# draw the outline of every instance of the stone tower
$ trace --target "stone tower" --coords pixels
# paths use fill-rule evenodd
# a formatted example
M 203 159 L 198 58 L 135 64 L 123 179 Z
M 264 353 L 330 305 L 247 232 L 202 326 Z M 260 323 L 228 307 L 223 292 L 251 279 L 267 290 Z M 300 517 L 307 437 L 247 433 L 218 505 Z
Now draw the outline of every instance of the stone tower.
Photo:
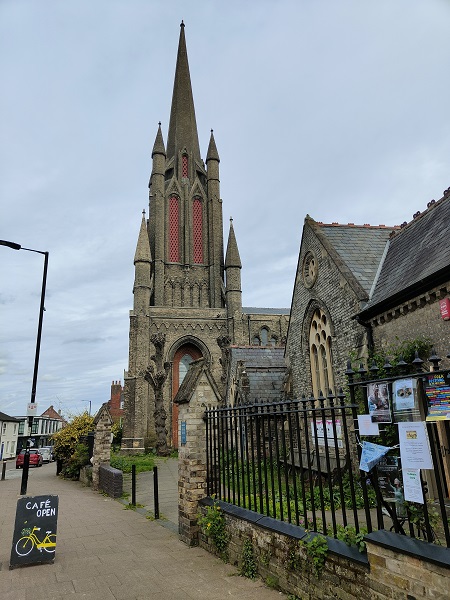
M 133 453 L 142 452 L 146 446 L 157 446 L 156 434 L 160 423 L 165 421 L 167 444 L 178 447 L 178 408 L 172 403 L 191 361 L 203 358 L 219 388 L 224 382 L 221 362 L 222 350 L 229 344 L 252 344 L 258 337 L 262 326 L 264 335 L 274 346 L 286 335 L 288 320 L 286 309 L 249 309 L 249 315 L 242 310 L 241 262 L 233 226 L 231 221 L 225 262 L 224 257 L 222 201 L 220 197 L 219 156 L 212 130 L 205 162 L 201 158 L 183 23 L 181 23 L 169 127 L 166 147 L 159 124 L 152 152 L 152 169 L 149 185 L 149 218 L 143 215 L 135 254 L 134 306 L 130 314 L 129 352 L 129 367 L 125 374 L 124 390 L 125 410 L 122 450 Z M 159 408 L 162 393 L 165 416 Z

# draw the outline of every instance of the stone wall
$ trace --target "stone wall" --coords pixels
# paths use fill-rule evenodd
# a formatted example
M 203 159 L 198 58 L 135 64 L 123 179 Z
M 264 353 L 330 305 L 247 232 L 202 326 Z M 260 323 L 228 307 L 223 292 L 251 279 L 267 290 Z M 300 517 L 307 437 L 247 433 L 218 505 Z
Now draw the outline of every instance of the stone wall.
M 377 316 L 371 320 L 375 345 L 381 351 L 388 348 L 391 344 L 395 344 L 399 341 L 424 337 L 429 338 L 432 342 L 437 353 L 443 360 L 440 368 L 448 368 L 450 362 L 446 357 L 450 350 L 450 321 L 443 320 L 440 313 L 439 300 L 450 294 L 450 282 L 445 285 L 431 290 L 425 294 L 416 297 L 407 302 L 399 305 Z
M 100 475 L 100 465 L 109 465 L 111 448 L 111 427 L 113 422 L 106 403 L 104 403 L 98 412 L 94 420 L 95 429 L 93 454 L 92 461 L 92 487 L 95 491 L 99 489 Z
M 198 533 L 197 516 L 199 508 L 199 501 L 206 496 L 206 490 L 207 484 L 205 426 L 203 419 L 205 406 L 217 406 L 219 400 L 211 386 L 204 372 L 198 382 L 189 402 L 179 403 L 179 438 L 178 483 L 179 497 L 178 501 L 179 509 L 179 532 L 181 540 L 189 545 L 198 545 Z M 181 426 L 184 422 L 186 429 L 186 440 L 181 433 Z
M 323 568 L 317 576 L 312 567 L 312 560 L 299 540 L 309 538 L 302 528 L 279 522 L 220 502 L 226 520 L 226 525 L 230 538 L 227 551 L 228 561 L 240 570 L 243 566 L 243 551 L 246 540 L 250 540 L 253 551 L 253 559 L 258 575 L 269 585 L 303 600 L 331 599 L 350 600 L 447 600 L 450 587 L 450 550 L 385 531 L 370 534 L 367 539 L 367 553 L 363 554 L 341 542 L 327 537 L 329 549 Z M 212 553 L 217 554 L 211 539 L 200 533 L 199 544 Z M 210 498 L 202 502 L 201 511 L 204 515 L 211 502 Z

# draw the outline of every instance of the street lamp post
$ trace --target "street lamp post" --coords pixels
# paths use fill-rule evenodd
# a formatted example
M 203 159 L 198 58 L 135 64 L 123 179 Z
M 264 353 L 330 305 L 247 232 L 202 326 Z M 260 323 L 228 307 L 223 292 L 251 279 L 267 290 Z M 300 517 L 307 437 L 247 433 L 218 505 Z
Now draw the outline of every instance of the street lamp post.
M 0 240 L 0 245 L 6 246 L 15 250 L 24 250 L 44 255 L 44 264 L 39 316 L 35 356 L 31 396 L 31 404 L 35 404 L 37 382 L 39 361 L 41 339 L 43 318 L 46 286 L 49 253 L 41 251 L 23 247 L 19 244 L 10 241 Z M 27 488 L 29 469 L 29 448 L 27 439 L 23 468 L 20 494 L 26 494 Z M 28 416 L 28 426 L 31 432 L 33 421 L 33 416 Z
M 83 400 L 83 402 L 89 402 L 89 416 L 91 416 L 92 401 L 90 400 Z

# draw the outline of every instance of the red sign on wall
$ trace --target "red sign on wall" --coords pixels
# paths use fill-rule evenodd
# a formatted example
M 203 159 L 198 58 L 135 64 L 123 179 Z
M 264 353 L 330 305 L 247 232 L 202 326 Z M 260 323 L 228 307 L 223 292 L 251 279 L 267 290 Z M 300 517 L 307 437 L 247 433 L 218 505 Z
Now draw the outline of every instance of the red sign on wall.
M 450 298 L 446 298 L 442 300 L 440 300 L 440 309 L 441 315 L 444 320 L 450 320 Z

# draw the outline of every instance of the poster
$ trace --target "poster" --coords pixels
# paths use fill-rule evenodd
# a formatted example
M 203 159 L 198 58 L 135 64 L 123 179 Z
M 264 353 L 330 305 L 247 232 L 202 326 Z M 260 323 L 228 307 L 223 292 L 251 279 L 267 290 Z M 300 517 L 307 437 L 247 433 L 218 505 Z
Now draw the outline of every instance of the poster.
M 381 459 L 390 449 L 390 447 L 387 447 L 372 443 L 372 442 L 363 441 L 362 446 L 362 450 L 360 462 L 360 470 L 367 472 L 369 472 Z
M 316 419 L 316 433 L 317 441 L 319 446 L 325 446 L 325 441 L 323 419 Z M 327 442 L 329 446 L 334 447 L 335 441 L 334 442 L 333 419 L 326 419 L 326 426 Z M 337 444 L 338 448 L 343 448 L 342 433 L 341 423 L 340 419 L 335 419 L 336 432 L 337 440 Z M 314 428 L 314 421 L 311 421 L 311 429 L 313 437 L 315 437 Z
M 402 479 L 399 460 L 399 456 L 384 456 L 377 465 L 377 475 L 379 487 L 382 494 L 383 499 L 388 502 L 394 502 L 398 504 L 403 504 L 404 499 Z
M 445 420 L 450 419 L 450 380 L 443 375 L 445 374 L 435 374 L 431 373 L 426 376 L 425 383 L 425 392 L 428 402 L 428 413 L 426 419 L 429 421 Z
M 417 383 L 416 379 L 409 378 L 398 380 L 393 382 L 393 414 L 395 422 L 405 421 L 409 422 L 414 421 L 420 421 L 421 419 L 418 402 Z
M 403 473 L 404 479 L 404 492 L 405 500 L 410 502 L 414 502 L 424 504 L 423 492 L 422 487 L 420 476 L 420 469 L 405 469 Z
M 367 389 L 368 408 L 373 422 L 382 423 L 389 423 L 392 421 L 391 416 L 389 392 L 388 382 L 383 381 L 368 384 Z
M 398 428 L 400 447 L 400 452 L 403 468 L 414 469 L 433 469 L 433 466 L 426 424 L 425 422 L 399 422 Z
M 358 420 L 359 436 L 379 436 L 379 426 L 377 422 L 373 422 L 370 414 L 366 415 L 358 415 Z

